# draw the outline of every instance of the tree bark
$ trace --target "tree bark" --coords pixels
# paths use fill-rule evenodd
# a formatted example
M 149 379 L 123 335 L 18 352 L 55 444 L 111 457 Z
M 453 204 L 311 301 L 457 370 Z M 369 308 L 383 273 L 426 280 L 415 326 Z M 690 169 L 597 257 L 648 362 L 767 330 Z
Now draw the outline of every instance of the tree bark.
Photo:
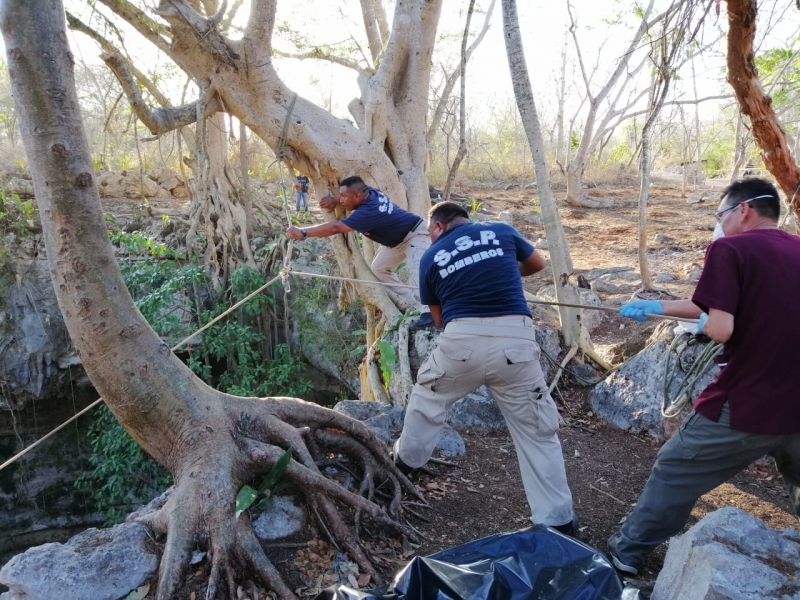
M 413 486 L 394 468 L 383 446 L 364 425 L 330 410 L 292 398 L 238 398 L 215 391 L 200 381 L 170 350 L 139 313 L 125 287 L 103 221 L 102 208 L 94 182 L 91 158 L 81 123 L 62 3 L 57 0 L 8 0 L 0 4 L 0 19 L 13 91 L 42 220 L 43 235 L 57 299 L 71 338 L 93 383 L 119 421 L 140 445 L 173 474 L 176 485 L 163 506 L 145 521 L 167 539 L 159 573 L 158 600 L 172 598 L 183 583 L 192 550 L 199 545 L 208 549 L 212 566 L 206 598 L 235 597 L 234 564 L 269 586 L 281 599 L 295 598 L 259 545 L 246 514 L 236 518 L 233 499 L 243 484 L 268 471 L 287 447 L 294 451 L 286 477 L 295 483 L 333 537 L 367 573 L 376 574 L 358 540 L 352 535 L 335 503 L 363 514 L 382 527 L 413 537 L 413 533 L 396 521 L 402 488 L 415 493 Z M 364 479 L 389 479 L 395 492 L 386 510 L 326 479 L 316 467 L 312 449 L 318 446 L 321 452 L 345 453 L 364 466 Z
M 750 118 L 754 142 L 759 147 L 762 159 L 767 170 L 772 174 L 779 186 L 786 195 L 788 203 L 800 217 L 800 172 L 789 147 L 786 135 L 771 105 L 772 99 L 763 91 L 754 62 L 754 44 L 756 21 L 756 0 L 728 0 L 727 7 L 729 25 L 727 55 L 728 74 L 727 79 L 734 91 L 741 112 Z

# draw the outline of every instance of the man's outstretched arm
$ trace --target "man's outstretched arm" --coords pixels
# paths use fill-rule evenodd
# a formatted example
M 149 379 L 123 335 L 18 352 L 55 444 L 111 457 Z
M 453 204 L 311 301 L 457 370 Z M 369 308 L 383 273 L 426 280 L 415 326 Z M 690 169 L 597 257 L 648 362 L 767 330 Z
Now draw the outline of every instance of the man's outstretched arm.
M 530 276 L 540 271 L 546 267 L 545 261 L 538 252 L 534 251 L 525 261 L 519 262 L 519 268 L 521 276 Z
M 286 237 L 293 239 L 303 239 L 306 237 L 328 237 L 340 233 L 344 234 L 355 230 L 339 221 L 329 222 L 302 229 L 294 226 L 289 227 L 285 233 Z M 305 230 L 305 235 L 302 234 Z

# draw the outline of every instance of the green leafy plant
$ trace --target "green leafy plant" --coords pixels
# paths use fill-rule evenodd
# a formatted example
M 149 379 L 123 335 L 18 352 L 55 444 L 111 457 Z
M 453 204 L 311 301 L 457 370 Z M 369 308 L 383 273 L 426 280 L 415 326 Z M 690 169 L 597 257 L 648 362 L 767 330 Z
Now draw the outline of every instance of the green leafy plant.
M 289 447 L 275 463 L 260 485 L 256 489 L 246 483 L 236 496 L 236 519 L 243 512 L 248 509 L 260 498 L 261 499 L 256 508 L 260 510 L 267 510 L 272 506 L 274 493 L 287 488 L 292 484 L 283 480 L 291 460 L 292 452 L 292 447 Z
M 234 271 L 224 292 L 208 302 L 212 307 L 199 311 L 198 290 L 210 288 L 208 272 L 203 266 L 184 262 L 178 253 L 143 233 L 110 232 L 111 240 L 129 260 L 120 261 L 123 278 L 139 310 L 159 335 L 176 339 L 185 337 L 264 284 L 265 280 L 261 272 L 244 266 Z M 259 324 L 273 300 L 269 295 L 260 294 L 203 333 L 201 347 L 191 350 L 188 364 L 206 383 L 228 393 L 245 396 L 303 395 L 313 387 L 303 376 L 304 363 L 290 352 L 288 345 L 278 344 L 269 357 L 267 339 Z M 88 433 L 92 451 L 89 459 L 92 469 L 75 483 L 77 487 L 91 491 L 96 507 L 106 514 L 108 524 L 116 523 L 136 504 L 147 500 L 172 482 L 168 474 L 134 442 L 106 407 L 102 407 Z M 262 497 L 278 488 L 278 481 L 284 473 L 279 471 L 255 489 Z
M 391 379 L 391 372 L 396 363 L 397 358 L 395 349 L 394 348 L 389 341 L 382 339 L 375 341 L 375 347 L 379 350 L 378 363 L 381 369 L 385 387 L 389 387 Z
M 173 483 L 170 474 L 147 454 L 128 434 L 104 404 L 97 409 L 94 421 L 88 430 L 86 435 L 91 445 L 89 460 L 92 470 L 80 476 L 75 483 L 77 489 L 91 490 L 93 500 L 97 509 L 105 514 L 107 526 L 121 522 L 133 505 L 145 503 Z
M 468 205 L 469 215 L 473 216 L 478 213 L 478 212 L 483 205 L 483 202 L 479 202 L 474 198 L 468 198 Z

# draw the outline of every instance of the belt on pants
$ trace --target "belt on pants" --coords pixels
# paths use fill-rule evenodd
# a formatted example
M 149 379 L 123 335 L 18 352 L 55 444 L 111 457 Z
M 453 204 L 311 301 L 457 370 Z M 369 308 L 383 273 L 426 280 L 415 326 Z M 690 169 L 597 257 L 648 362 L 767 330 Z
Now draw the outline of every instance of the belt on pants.
M 525 339 L 535 341 L 535 329 L 531 328 L 514 327 L 486 324 L 455 322 L 449 322 L 445 328 L 445 333 L 471 335 L 477 335 L 491 337 L 504 337 Z

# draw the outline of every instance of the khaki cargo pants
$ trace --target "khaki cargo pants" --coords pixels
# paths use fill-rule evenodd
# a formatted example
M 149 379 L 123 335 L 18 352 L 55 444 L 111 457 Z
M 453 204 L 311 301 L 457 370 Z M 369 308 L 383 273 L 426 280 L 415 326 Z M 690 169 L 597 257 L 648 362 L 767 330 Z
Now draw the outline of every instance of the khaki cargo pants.
M 404 463 L 415 468 L 424 465 L 430 458 L 445 420 L 446 411 L 457 400 L 485 384 L 495 399 L 504 416 L 516 448 L 522 480 L 534 523 L 555 526 L 570 523 L 573 517 L 572 498 L 567 482 L 561 446 L 557 434 L 559 418 L 557 408 L 549 395 L 539 362 L 540 350 L 535 341 L 535 329 L 531 318 L 523 316 L 503 316 L 499 317 L 456 319 L 448 323 L 443 334 L 439 336 L 437 346 L 420 368 L 408 405 L 402 433 L 394 448 Z
M 378 280 L 386 283 L 403 284 L 396 273 L 398 266 L 405 261 L 409 274 L 410 285 L 419 286 L 419 265 L 422 256 L 431 244 L 426 224 L 422 220 L 415 228 L 410 231 L 401 243 L 394 247 L 380 246 L 371 265 L 372 270 Z M 416 297 L 412 288 L 401 287 L 391 287 L 390 290 L 413 304 L 419 304 L 418 293 Z M 420 305 L 421 312 L 429 312 L 428 306 Z

